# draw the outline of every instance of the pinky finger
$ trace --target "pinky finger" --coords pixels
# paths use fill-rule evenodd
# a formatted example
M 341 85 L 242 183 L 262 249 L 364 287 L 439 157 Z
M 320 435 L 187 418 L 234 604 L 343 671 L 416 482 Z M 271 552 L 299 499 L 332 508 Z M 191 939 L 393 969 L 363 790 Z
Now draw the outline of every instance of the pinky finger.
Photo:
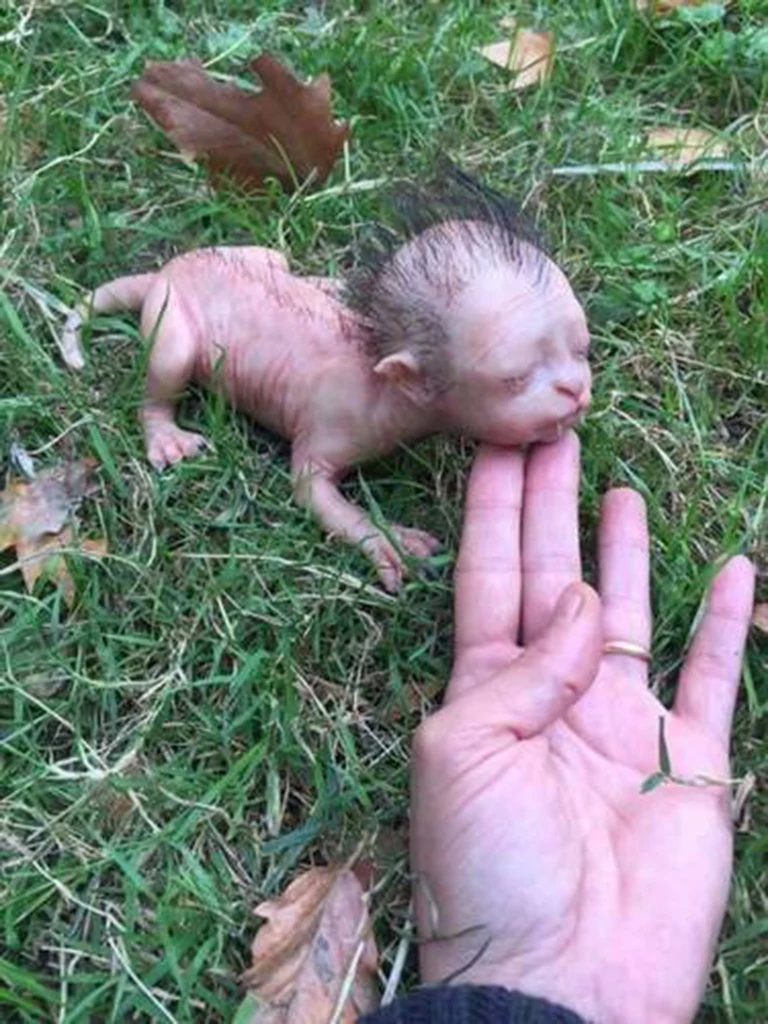
M 715 577 L 708 597 L 705 611 L 682 672 L 675 702 L 675 712 L 682 717 L 692 719 L 712 733 L 727 750 L 753 601 L 754 583 L 754 570 L 747 558 L 739 556 L 730 560 Z

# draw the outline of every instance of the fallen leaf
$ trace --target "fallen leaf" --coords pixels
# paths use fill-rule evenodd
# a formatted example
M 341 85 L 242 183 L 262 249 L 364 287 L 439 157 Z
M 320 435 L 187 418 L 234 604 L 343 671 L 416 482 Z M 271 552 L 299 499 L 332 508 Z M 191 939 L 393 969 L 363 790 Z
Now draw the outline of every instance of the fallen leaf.
M 148 63 L 141 78 L 133 86 L 130 95 L 169 136 L 181 152 L 204 162 L 215 179 L 227 175 L 248 190 L 259 191 L 270 176 L 276 178 L 290 191 L 314 174 L 316 184 L 325 181 L 349 134 L 349 125 L 333 120 L 330 105 L 330 78 L 325 74 L 304 85 L 273 57 L 264 53 L 248 65 L 263 86 L 258 94 L 210 78 L 199 61 Z
M 481 48 L 480 52 L 488 61 L 508 71 L 512 50 L 512 43 L 508 40 L 504 40 L 489 44 Z
M 551 75 L 554 58 L 554 44 L 555 38 L 553 33 L 521 29 L 516 32 L 514 41 L 501 41 L 487 45 L 480 50 L 481 54 L 494 64 L 515 73 L 515 77 L 512 84 L 514 89 L 519 91 L 546 80 Z
M 657 128 L 648 132 L 646 136 L 646 146 L 651 150 L 666 158 L 672 166 L 686 166 L 702 158 L 721 158 L 727 155 L 727 147 L 711 132 L 701 129 Z
M 16 543 L 15 538 L 33 539 L 44 534 L 60 532 L 71 512 L 76 510 L 85 495 L 91 492 L 94 485 L 93 474 L 97 463 L 92 458 L 63 463 L 37 475 L 31 483 L 15 481 L 4 491 L 0 492 L 0 552 Z
M 63 552 L 75 548 L 98 559 L 106 554 L 107 547 L 105 539 L 75 541 L 71 528 L 65 525 L 67 520 L 93 488 L 96 462 L 90 458 L 75 462 L 68 462 L 38 474 L 30 482 L 14 481 L 0 495 L 0 552 L 11 547 L 15 549 L 26 588 L 31 593 L 40 576 L 49 577 L 61 587 L 68 607 L 73 604 L 75 596 L 74 583 L 67 568 Z
M 324 1024 L 331 1019 L 344 990 L 349 971 L 354 970 L 354 978 L 338 1020 L 342 1024 L 353 1024 L 360 1015 L 374 1011 L 378 1004 L 375 982 L 377 952 L 371 932 L 363 888 L 355 873 L 347 867 L 312 868 L 295 879 L 281 896 L 259 905 L 254 913 L 266 919 L 252 944 L 252 966 L 242 977 L 249 991 L 238 1018 L 244 1024 Z
M 768 634 L 768 603 L 759 603 L 755 605 L 752 618 L 752 625 L 762 632 Z

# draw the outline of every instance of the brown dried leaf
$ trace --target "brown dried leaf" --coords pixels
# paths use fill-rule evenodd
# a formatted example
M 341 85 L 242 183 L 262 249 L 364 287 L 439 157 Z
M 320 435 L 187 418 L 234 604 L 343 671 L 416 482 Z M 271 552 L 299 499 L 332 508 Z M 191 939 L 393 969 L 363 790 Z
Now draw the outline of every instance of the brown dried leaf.
M 480 50 L 481 55 L 494 64 L 508 71 L 512 50 L 512 43 L 508 39 L 483 46 Z
M 755 605 L 752 618 L 752 625 L 762 632 L 768 634 L 768 603 L 759 603 Z
M 69 462 L 37 475 L 31 482 L 14 481 L 0 495 L 0 551 L 14 546 L 26 588 L 31 593 L 42 574 L 52 579 L 62 588 L 66 604 L 71 607 L 75 596 L 74 585 L 62 553 L 74 546 L 94 557 L 103 557 L 107 550 L 106 539 L 88 540 L 75 543 L 71 529 L 64 524 L 94 486 L 95 459 L 84 459 L 76 462 Z
M 248 999 L 241 1009 L 243 1022 L 251 1024 L 319 1024 L 330 1020 L 343 991 L 348 972 L 354 967 L 354 979 L 339 1019 L 342 1024 L 353 1024 L 361 1014 L 374 1011 L 378 1002 L 375 984 L 377 953 L 370 927 L 363 889 L 354 872 L 346 867 L 312 868 L 294 880 L 280 897 L 260 904 L 255 912 L 266 919 L 253 942 L 251 967 L 242 977 L 249 990 Z
M 644 12 L 649 11 L 658 14 L 664 14 L 681 7 L 692 7 L 699 6 L 711 0 L 633 0 L 633 5 L 636 10 Z M 726 6 L 729 0 L 724 0 Z
M 519 91 L 546 80 L 551 75 L 554 59 L 554 34 L 549 32 L 538 32 L 526 29 L 521 29 L 516 32 L 513 42 L 500 41 L 481 48 L 480 53 L 494 64 L 516 73 L 511 87 Z
M 0 551 L 16 544 L 19 537 L 31 542 L 44 534 L 57 533 L 62 529 L 69 515 L 76 510 L 85 496 L 92 491 L 95 484 L 94 473 L 97 463 L 92 459 L 84 459 L 74 462 L 66 462 L 38 474 L 31 482 L 15 481 L 5 490 L 0 493 Z
M 721 158 L 727 155 L 727 148 L 712 132 L 700 129 L 657 128 L 648 132 L 646 136 L 646 146 L 668 161 L 671 166 L 686 166 L 702 158 Z
M 74 599 L 74 585 L 65 563 L 62 552 L 71 547 L 73 540 L 72 532 L 68 527 L 59 533 L 40 536 L 31 542 L 19 537 L 16 543 L 16 552 L 27 591 L 32 593 L 35 585 L 41 575 L 51 578 L 63 589 L 65 601 L 69 607 Z
M 290 191 L 314 174 L 316 183 L 325 181 L 349 134 L 349 125 L 333 120 L 330 105 L 330 78 L 326 74 L 304 85 L 273 57 L 264 53 L 250 64 L 250 69 L 260 80 L 263 88 L 257 93 L 214 81 L 197 60 L 147 64 L 143 76 L 132 85 L 131 96 L 168 135 L 182 152 L 205 162 L 213 178 L 228 176 L 250 191 L 261 190 L 267 178 L 275 177 Z

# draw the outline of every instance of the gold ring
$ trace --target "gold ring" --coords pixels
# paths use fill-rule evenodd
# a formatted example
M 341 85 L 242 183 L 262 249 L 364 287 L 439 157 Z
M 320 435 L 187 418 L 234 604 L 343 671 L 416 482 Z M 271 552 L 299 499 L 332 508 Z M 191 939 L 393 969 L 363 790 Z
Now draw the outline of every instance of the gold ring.
M 606 642 L 603 646 L 602 653 L 606 655 L 612 654 L 621 655 L 638 658 L 646 662 L 651 662 L 651 655 L 650 651 L 640 645 L 629 641 L 616 640 Z

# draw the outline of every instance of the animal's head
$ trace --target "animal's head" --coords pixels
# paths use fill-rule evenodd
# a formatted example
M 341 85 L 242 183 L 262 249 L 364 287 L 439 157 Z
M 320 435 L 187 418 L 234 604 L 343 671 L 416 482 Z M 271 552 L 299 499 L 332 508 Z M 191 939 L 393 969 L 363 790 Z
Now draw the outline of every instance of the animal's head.
M 590 402 L 589 334 L 584 313 L 563 272 L 548 258 L 521 219 L 513 203 L 448 165 L 433 191 L 411 187 L 397 195 L 396 204 L 407 238 L 391 236 L 353 279 L 348 301 L 366 319 L 376 348 L 375 372 L 400 387 L 416 402 L 432 409 L 437 425 L 497 444 L 514 445 L 553 440 L 580 419 Z

